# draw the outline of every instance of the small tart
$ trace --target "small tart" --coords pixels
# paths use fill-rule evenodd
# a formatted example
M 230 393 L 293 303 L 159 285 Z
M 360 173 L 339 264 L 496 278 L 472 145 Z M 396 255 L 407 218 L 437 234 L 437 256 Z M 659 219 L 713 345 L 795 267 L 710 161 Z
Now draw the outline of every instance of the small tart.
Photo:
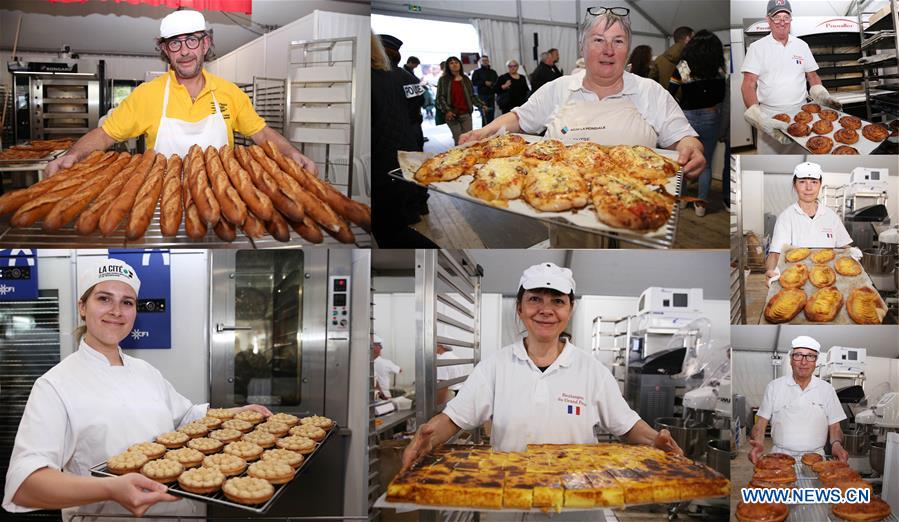
M 279 439 L 275 444 L 280 448 L 298 452 L 305 455 L 311 453 L 315 448 L 315 442 L 307 437 L 299 436 L 290 436 Z
M 222 441 L 208 437 L 202 437 L 200 438 L 192 439 L 187 444 L 188 448 L 196 449 L 206 455 L 214 454 L 221 450 L 224 445 Z
M 207 425 L 211 430 L 219 428 L 223 421 L 224 420 L 219 418 L 207 416 L 198 420 L 197 422 L 201 422 Z
M 856 276 L 862 273 L 862 267 L 854 258 L 847 256 L 839 256 L 834 263 L 835 270 L 841 275 L 848 276 Z
M 784 485 L 791 485 L 795 483 L 797 479 L 794 468 L 767 468 L 765 469 L 755 468 L 752 480 L 759 480 Z
M 242 440 L 256 444 L 266 449 L 273 447 L 277 438 L 274 434 L 266 431 L 257 430 L 246 434 L 242 438 Z
M 141 469 L 141 473 L 151 479 L 164 484 L 174 482 L 180 475 L 184 471 L 184 467 L 176 460 L 164 458 L 150 461 L 143 465 Z
M 237 430 L 243 433 L 247 433 L 253 429 L 253 423 L 244 420 L 238 419 L 231 419 L 223 422 L 220 428 L 227 429 L 232 429 Z
M 145 453 L 129 449 L 125 452 L 114 455 L 107 460 L 107 468 L 109 472 L 118 475 L 139 471 L 143 465 L 147 463 L 150 459 Z
M 801 458 L 801 462 L 805 465 L 810 467 L 814 464 L 820 462 L 824 460 L 823 456 L 817 453 L 804 453 Z
M 205 456 L 202 452 L 196 449 L 185 447 L 167 452 L 165 458 L 179 462 L 184 468 L 189 468 L 199 466 L 202 462 Z
M 795 248 L 790 250 L 786 252 L 785 257 L 786 261 L 791 262 L 797 262 L 802 260 L 809 256 L 812 250 L 802 247 L 804 248 Z
M 284 449 L 278 448 L 268 450 L 263 453 L 262 458 L 263 461 L 270 460 L 280 460 L 286 462 L 296 469 L 304 462 L 304 457 L 300 453 Z
M 247 463 L 243 458 L 226 453 L 220 453 L 205 457 L 203 461 L 203 467 L 218 469 L 226 476 L 236 475 L 242 473 L 247 468 Z
M 176 432 L 168 432 L 160 434 L 156 437 L 155 442 L 159 443 L 167 448 L 172 449 L 183 447 L 186 442 L 190 439 L 190 436 L 184 433 L 175 431 Z
M 816 264 L 821 264 L 826 263 L 830 261 L 835 258 L 835 253 L 833 249 L 822 249 L 814 252 L 811 256 L 811 261 Z
M 833 504 L 832 511 L 834 515 L 842 519 L 854 522 L 875 522 L 889 517 L 892 511 L 890 505 L 878 497 L 872 496 L 869 502 L 865 503 L 841 503 Z
M 252 505 L 260 504 L 271 498 L 274 494 L 274 487 L 267 481 L 262 479 L 251 477 L 240 477 L 228 479 L 223 485 L 222 490 L 225 496 L 230 500 L 241 504 Z
M 308 424 L 303 424 L 290 429 L 289 434 L 293 436 L 296 435 L 305 437 L 317 441 L 321 441 L 326 436 L 326 432 L 321 428 Z
M 266 419 L 270 422 L 280 422 L 286 424 L 290 427 L 297 425 L 300 421 L 298 417 L 294 415 L 286 413 L 277 413 Z
M 784 270 L 779 279 L 779 282 L 782 288 L 792 289 L 795 288 L 801 288 L 808 279 L 808 270 L 805 264 L 795 264 Z
M 225 475 L 219 470 L 215 468 L 200 467 L 187 470 L 178 477 L 178 482 L 182 489 L 193 493 L 202 494 L 212 493 L 218 491 L 222 486 L 225 480 Z
M 163 456 L 167 449 L 161 444 L 150 442 L 141 442 L 133 445 L 129 447 L 128 451 L 138 451 L 144 453 L 150 460 L 154 460 Z
M 234 429 L 222 429 L 218 430 L 215 430 L 209 433 L 209 437 L 227 443 L 235 441 L 240 440 L 243 434 L 239 431 Z
M 259 461 L 250 465 L 247 471 L 249 476 L 266 480 L 273 484 L 283 484 L 289 482 L 294 476 L 295 470 L 291 465 L 286 462 L 274 459 L 276 460 Z
M 740 522 L 781 522 L 785 520 L 789 514 L 789 509 L 787 505 L 778 503 L 745 503 L 740 501 L 737 506 L 735 517 Z
M 212 408 L 207 410 L 206 416 L 216 418 L 223 420 L 234 418 L 235 414 L 232 410 L 228 409 L 218 408 Z
M 311 424 L 326 430 L 330 429 L 333 425 L 334 421 L 327 417 L 315 415 L 303 418 L 299 421 L 303 424 Z
M 836 273 L 829 266 L 823 265 L 815 265 L 809 273 L 809 281 L 814 286 L 820 288 L 831 286 L 836 282 Z
M 248 461 L 253 461 L 259 458 L 263 452 L 263 448 L 257 444 L 246 441 L 236 441 L 226 445 L 223 451 L 228 454 L 234 455 L 242 458 Z
M 264 421 L 265 417 L 263 414 L 253 410 L 245 410 L 236 414 L 234 418 L 239 420 L 243 420 L 251 423 L 254 425 L 258 424 Z
M 843 305 L 843 296 L 841 292 L 834 287 L 825 287 L 819 289 L 808 299 L 804 308 L 806 319 L 812 322 L 829 322 L 833 320 Z
M 812 467 L 813 471 L 819 475 L 823 472 L 829 472 L 839 468 L 849 468 L 849 465 L 847 463 L 837 460 L 832 460 L 830 461 L 824 461 L 813 464 Z
M 186 434 L 192 438 L 196 438 L 203 437 L 209 433 L 209 427 L 205 423 L 197 422 L 191 422 L 177 429 L 177 431 Z
M 259 424 L 256 428 L 257 431 L 264 431 L 272 434 L 278 437 L 284 436 L 289 431 L 290 427 L 285 423 L 274 421 L 269 421 Z
M 794 458 L 784 453 L 771 453 L 761 456 L 757 461 L 755 467 L 762 469 L 791 468 L 796 462 Z

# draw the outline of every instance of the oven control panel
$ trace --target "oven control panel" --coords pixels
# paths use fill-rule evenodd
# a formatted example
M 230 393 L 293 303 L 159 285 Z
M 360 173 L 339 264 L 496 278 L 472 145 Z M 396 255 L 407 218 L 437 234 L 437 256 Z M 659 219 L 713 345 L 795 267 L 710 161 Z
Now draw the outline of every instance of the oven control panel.
M 351 281 L 351 277 L 347 275 L 329 276 L 328 297 L 327 322 L 329 332 L 348 332 L 350 328 L 350 303 L 351 295 L 350 291 Z

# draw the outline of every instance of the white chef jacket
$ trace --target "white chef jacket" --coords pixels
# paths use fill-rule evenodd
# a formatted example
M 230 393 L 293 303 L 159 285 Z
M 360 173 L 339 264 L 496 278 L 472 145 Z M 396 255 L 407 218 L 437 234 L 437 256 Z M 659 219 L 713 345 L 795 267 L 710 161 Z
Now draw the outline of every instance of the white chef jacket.
M 801 396 L 805 396 L 813 404 L 822 408 L 824 413 L 827 418 L 828 426 L 841 421 L 847 418 L 840 404 L 839 399 L 832 385 L 812 375 L 809 385 L 803 391 L 791 374 L 770 381 L 766 386 L 762 402 L 757 413 L 758 416 L 773 422 L 772 418 L 779 411 L 788 406 Z
M 390 382 L 391 373 L 398 374 L 401 370 L 401 368 L 393 362 L 382 356 L 378 356 L 373 362 L 373 368 L 377 382 L 381 391 L 386 398 L 391 398 L 390 389 Z
M 443 412 L 456 424 L 466 430 L 473 429 L 493 418 L 492 441 L 494 449 L 501 451 L 524 451 L 528 443 L 587 444 L 596 442 L 593 426 L 598 424 L 605 430 L 617 436 L 625 434 L 640 420 L 640 416 L 629 407 L 620 393 L 617 382 L 607 368 L 589 354 L 567 342 L 561 354 L 544 373 L 530 359 L 522 340 L 501 349 L 495 354 L 477 365 L 455 398 L 448 403 Z
M 7 475 L 2 507 L 11 512 L 27 512 L 35 509 L 16 505 L 11 501 L 22 483 L 34 472 L 45 467 L 84 476 L 90 475 L 90 468 L 125 450 L 134 443 L 153 440 L 155 436 L 205 416 L 208 404 L 195 405 L 178 393 L 159 371 L 145 361 L 127 355 L 119 351 L 124 366 L 112 366 L 104 355 L 93 349 L 82 340 L 78 349 L 35 381 L 25 408 L 16 437 Z M 90 513 L 128 513 L 115 502 L 108 501 L 63 511 Z M 186 504 L 188 500 L 175 503 L 160 503 L 153 507 L 146 516 L 158 513 L 157 508 L 167 512 L 176 504 Z
M 785 46 L 778 42 L 769 34 L 750 45 L 740 71 L 758 75 L 757 97 L 760 104 L 775 109 L 784 109 L 793 108 L 806 102 L 807 91 L 806 86 L 806 73 L 815 71 L 819 68 L 807 44 L 799 38 L 789 35 Z
M 461 377 L 470 373 L 470 365 L 454 365 L 450 366 L 437 366 L 437 380 L 447 380 Z M 459 359 L 459 357 L 455 355 L 453 351 L 447 351 L 441 354 L 437 354 L 436 357 L 438 360 Z M 460 390 L 464 382 L 460 382 L 449 387 L 450 390 L 456 391 Z
M 795 247 L 824 248 L 844 247 L 852 243 L 852 239 L 842 222 L 833 210 L 819 202 L 814 218 L 811 218 L 795 203 L 784 210 L 777 218 L 769 248 L 769 252 L 780 253 L 786 244 Z
M 658 135 L 658 145 L 663 148 L 673 145 L 685 137 L 698 135 L 691 126 L 674 98 L 658 82 L 626 72 L 623 73 L 624 86 L 621 92 L 600 100 L 597 94 L 583 87 L 586 70 L 582 69 L 569 75 L 563 76 L 543 86 L 534 93 L 524 105 L 511 110 L 518 115 L 520 128 L 526 133 L 537 134 L 543 131 L 556 116 L 566 101 L 587 100 L 599 104 L 624 97 L 630 100 Z

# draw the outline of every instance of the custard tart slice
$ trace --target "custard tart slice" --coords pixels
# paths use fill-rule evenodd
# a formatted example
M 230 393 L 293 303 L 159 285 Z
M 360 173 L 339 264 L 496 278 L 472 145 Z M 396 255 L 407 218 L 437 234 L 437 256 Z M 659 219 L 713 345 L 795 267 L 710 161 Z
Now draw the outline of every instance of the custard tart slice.
M 779 282 L 782 288 L 789 289 L 802 287 L 808 279 L 809 275 L 807 267 L 801 263 L 796 265 L 793 265 L 783 271 L 779 279 Z
M 807 301 L 807 297 L 804 291 L 800 289 L 783 289 L 775 294 L 769 301 L 766 306 L 764 312 L 764 316 L 767 321 L 774 324 L 788 322 L 794 318 L 803 308 Z
M 804 308 L 806 318 L 810 321 L 817 322 L 830 322 L 835 318 L 842 306 L 843 300 L 843 296 L 841 292 L 833 287 L 826 287 L 818 290 L 809 298 Z
M 787 262 L 797 262 L 802 260 L 809 256 L 812 251 L 808 248 L 796 248 L 790 250 L 785 254 L 785 258 Z
M 835 260 L 834 265 L 836 270 L 840 275 L 849 276 L 858 276 L 862 271 L 862 267 L 856 260 L 848 256 L 841 256 Z
M 817 265 L 812 267 L 809 273 L 809 280 L 811 284 L 818 288 L 822 288 L 832 286 L 836 283 L 836 273 L 829 266 L 823 265 Z
M 880 324 L 887 312 L 885 305 L 877 292 L 873 288 L 867 287 L 861 287 L 851 291 L 847 303 L 847 311 L 851 319 L 858 324 Z

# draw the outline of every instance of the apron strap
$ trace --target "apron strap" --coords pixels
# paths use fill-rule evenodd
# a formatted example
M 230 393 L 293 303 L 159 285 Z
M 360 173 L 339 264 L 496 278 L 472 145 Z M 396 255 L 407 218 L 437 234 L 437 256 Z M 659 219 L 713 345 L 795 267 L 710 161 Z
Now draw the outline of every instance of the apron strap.
M 164 95 L 162 111 L 162 117 L 165 118 L 166 116 L 168 100 L 169 100 L 169 95 L 170 81 L 171 77 L 167 74 L 167 78 L 165 87 L 164 91 Z

